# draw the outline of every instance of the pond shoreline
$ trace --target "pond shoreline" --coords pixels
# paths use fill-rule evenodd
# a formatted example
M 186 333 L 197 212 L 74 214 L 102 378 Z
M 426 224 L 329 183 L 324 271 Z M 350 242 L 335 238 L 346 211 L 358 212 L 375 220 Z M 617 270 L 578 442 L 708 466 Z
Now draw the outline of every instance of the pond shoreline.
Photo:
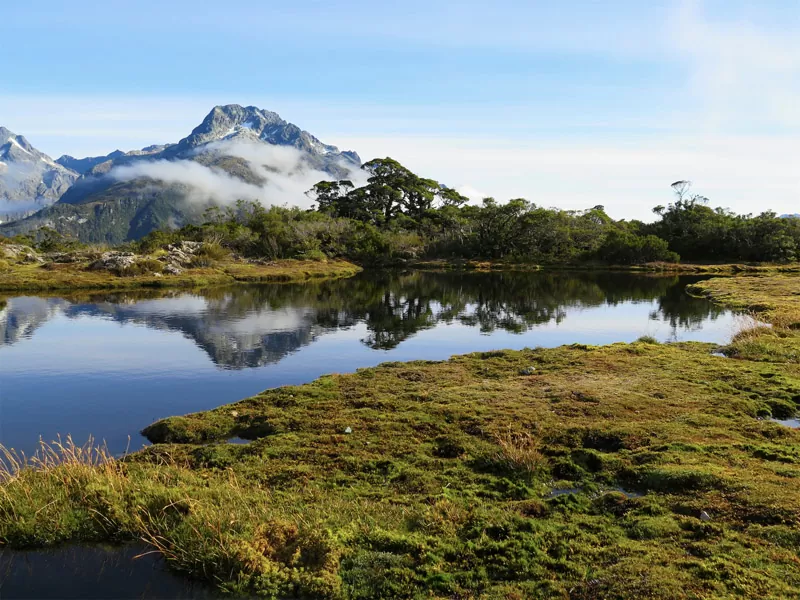
M 406 260 L 387 265 L 358 265 L 343 259 L 309 260 L 285 259 L 268 261 L 243 259 L 216 244 L 184 241 L 171 244 L 149 253 L 138 253 L 109 250 L 91 246 L 78 250 L 40 254 L 28 246 L 0 241 L 0 293 L 75 290 L 113 290 L 183 288 L 197 288 L 248 282 L 293 282 L 326 277 L 349 277 L 366 268 L 373 270 L 486 271 L 522 272 L 544 270 L 676 274 L 688 274 L 789 273 L 800 272 L 800 264 L 688 264 L 661 262 L 631 265 L 613 265 L 592 262 L 552 264 L 530 263 L 500 260 L 440 259 L 424 260 Z
M 763 330 L 747 336 L 749 355 L 723 361 L 709 355 L 715 344 L 634 342 L 599 346 L 576 344 L 549 349 L 479 352 L 437 361 L 390 363 L 349 374 L 324 376 L 308 384 L 276 388 L 213 410 L 162 419 L 144 431 L 155 445 L 119 461 L 103 456 L 91 467 L 68 450 L 63 464 L 8 474 L 0 501 L 0 539 L 12 546 L 141 537 L 164 554 L 173 568 L 202 578 L 219 579 L 228 591 L 277 597 L 290 593 L 336 598 L 392 597 L 428 589 L 440 597 L 478 593 L 497 598 L 514 594 L 556 598 L 577 591 L 586 596 L 673 598 L 675 589 L 711 598 L 742 594 L 773 598 L 795 596 L 800 588 L 796 562 L 800 491 L 786 482 L 800 476 L 800 432 L 767 420 L 797 409 L 800 398 L 800 367 L 777 353 L 757 353 Z M 748 304 L 774 325 L 770 348 L 795 344 L 797 333 L 778 319 L 797 306 L 792 277 L 771 291 L 773 305 Z M 770 277 L 702 281 L 709 288 L 725 287 L 734 297 L 757 291 Z M 637 495 L 595 492 L 612 486 L 643 494 Z M 549 498 L 552 489 L 587 490 Z M 252 440 L 247 444 L 227 444 L 232 436 Z

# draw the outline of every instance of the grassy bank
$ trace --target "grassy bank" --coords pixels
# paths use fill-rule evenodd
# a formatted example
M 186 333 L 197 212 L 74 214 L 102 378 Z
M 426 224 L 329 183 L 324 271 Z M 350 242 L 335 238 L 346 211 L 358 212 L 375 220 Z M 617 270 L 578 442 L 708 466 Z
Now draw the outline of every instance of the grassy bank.
M 515 261 L 507 261 L 465 260 L 454 259 L 450 260 L 435 260 L 417 261 L 412 263 L 413 269 L 430 270 L 509 271 L 562 270 L 585 270 L 681 274 L 710 274 L 729 275 L 745 273 L 769 274 L 780 273 L 800 273 L 800 264 L 795 263 L 785 264 L 737 264 L 733 263 L 717 264 L 692 264 L 657 262 L 629 265 L 613 265 L 602 263 L 534 263 Z
M 763 418 L 792 416 L 800 399 L 800 365 L 780 360 L 733 360 L 712 356 L 708 344 L 639 343 L 470 354 L 442 362 L 393 363 L 347 375 L 330 375 L 306 385 L 275 389 L 216 410 L 163 420 L 145 430 L 155 445 L 122 461 L 71 447 L 47 456 L 32 468 L 7 470 L 0 492 L 0 540 L 16 548 L 74 541 L 144 539 L 163 552 L 174 569 L 208 580 L 227 591 L 321 598 L 659 598 L 796 597 L 800 591 L 800 485 L 800 432 Z M 252 441 L 246 444 L 227 443 L 234 436 Z
M 693 284 L 688 289 L 690 294 L 706 297 L 716 302 L 736 309 L 751 311 L 763 319 L 779 327 L 794 329 L 800 328 L 800 277 L 785 275 L 773 274 L 769 276 L 744 276 L 731 279 L 719 278 L 711 279 Z
M 692 284 L 688 289 L 689 293 L 709 298 L 718 303 L 740 310 L 749 312 L 759 321 L 737 333 L 723 352 L 732 357 L 762 361 L 800 363 L 800 277 L 781 274 L 773 274 L 768 276 L 750 276 L 727 279 L 717 278 Z
M 148 288 L 195 287 L 229 284 L 239 282 L 279 282 L 300 281 L 322 277 L 344 277 L 351 276 L 360 271 L 360 267 L 345 261 L 280 260 L 264 264 L 229 261 L 222 261 L 206 267 L 188 268 L 179 274 L 120 274 L 106 270 L 91 270 L 83 263 L 16 264 L 8 266 L 0 275 L 0 290 L 8 292 L 87 289 L 113 290 Z

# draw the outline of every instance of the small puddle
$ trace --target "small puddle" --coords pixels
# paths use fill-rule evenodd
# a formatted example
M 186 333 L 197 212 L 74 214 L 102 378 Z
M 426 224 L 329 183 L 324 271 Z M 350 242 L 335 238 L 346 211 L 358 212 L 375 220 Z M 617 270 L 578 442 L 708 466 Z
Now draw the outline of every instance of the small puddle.
M 231 444 L 244 445 L 249 444 L 251 440 L 249 440 L 239 437 L 233 437 L 228 439 L 227 438 L 226 442 Z
M 800 418 L 784 419 L 784 420 L 773 418 L 769 419 L 769 420 L 777 423 L 787 427 L 795 429 L 800 428 Z
M 27 551 L 0 550 L 0 598 L 29 599 L 55 598 L 68 600 L 75 599 L 199 599 L 204 600 L 222 597 L 217 591 L 167 571 L 162 558 L 158 553 L 143 554 L 152 550 L 140 543 L 121 546 L 67 546 L 51 549 Z
M 565 495 L 573 494 L 577 494 L 583 491 L 582 488 L 554 488 L 544 497 L 548 499 L 553 498 Z

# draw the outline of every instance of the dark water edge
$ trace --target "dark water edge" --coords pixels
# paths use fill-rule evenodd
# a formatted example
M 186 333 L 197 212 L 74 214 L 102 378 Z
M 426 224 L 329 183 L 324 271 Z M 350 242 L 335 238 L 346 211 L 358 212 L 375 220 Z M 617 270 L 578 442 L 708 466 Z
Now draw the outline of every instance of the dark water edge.
M 98 546 L 70 545 L 51 549 L 22 551 L 0 550 L 0 597 L 4 600 L 21 600 L 46 598 L 70 600 L 120 599 L 174 600 L 192 599 L 205 600 L 223 597 L 218 591 L 170 572 L 159 554 L 151 552 L 149 547 L 139 544 L 130 544 L 121 546 Z

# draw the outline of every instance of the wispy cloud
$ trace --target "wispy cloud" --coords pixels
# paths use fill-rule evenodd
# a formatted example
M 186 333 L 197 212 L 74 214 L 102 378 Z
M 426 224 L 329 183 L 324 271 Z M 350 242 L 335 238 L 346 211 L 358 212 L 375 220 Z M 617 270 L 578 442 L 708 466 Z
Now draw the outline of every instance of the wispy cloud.
M 750 5 L 756 8 L 748 17 L 731 18 L 727 12 L 717 12 L 712 15 L 701 0 L 681 0 L 668 26 L 673 49 L 689 68 L 688 91 L 693 94 L 706 127 L 747 130 L 763 127 L 800 127 L 800 105 L 797 100 L 800 95 L 800 31 L 791 25 L 780 27 L 773 25 L 759 24 L 757 4 Z
M 240 158 L 247 164 L 251 172 L 260 183 L 248 182 L 217 167 L 204 165 L 191 159 L 173 160 L 145 160 L 113 168 L 107 176 L 118 181 L 126 181 L 141 178 L 182 186 L 186 189 L 186 199 L 203 203 L 212 202 L 223 204 L 232 204 L 241 199 L 260 202 L 266 206 L 283 205 L 310 207 L 311 201 L 304 193 L 319 181 L 333 179 L 332 175 L 309 166 L 302 152 L 293 147 L 277 146 L 256 142 L 231 140 L 207 144 L 197 149 L 197 154 L 207 154 Z M 364 176 L 362 172 L 342 163 L 343 167 L 350 169 L 350 178 L 360 181 Z
M 634 139 L 597 139 L 590 137 L 568 140 L 550 137 L 529 141 L 513 139 L 478 140 L 436 137 L 349 138 L 344 141 L 369 155 L 391 155 L 416 172 L 433 177 L 456 188 L 473 190 L 479 197 L 490 195 L 501 200 L 523 196 L 539 205 L 581 210 L 602 203 L 615 218 L 653 219 L 652 207 L 672 200 L 669 184 L 678 179 L 692 179 L 698 192 L 710 197 L 714 206 L 724 206 L 743 213 L 757 213 L 770 208 L 781 213 L 796 212 L 800 186 L 797 174 L 797 144 L 794 138 L 777 138 L 765 135 L 697 135 L 642 137 Z

